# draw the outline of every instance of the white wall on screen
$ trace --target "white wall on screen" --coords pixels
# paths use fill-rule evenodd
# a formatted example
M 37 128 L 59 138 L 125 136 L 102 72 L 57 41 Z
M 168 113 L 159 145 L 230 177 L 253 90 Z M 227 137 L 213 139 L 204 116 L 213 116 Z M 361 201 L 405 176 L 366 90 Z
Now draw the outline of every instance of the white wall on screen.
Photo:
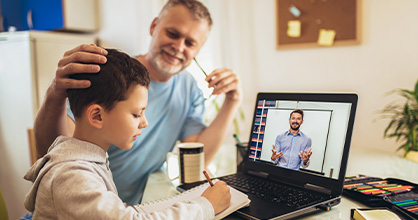
M 310 159 L 310 165 L 306 169 L 318 172 L 322 172 L 322 167 L 324 159 L 324 155 L 331 115 L 331 111 L 320 111 L 316 110 L 312 111 L 308 110 L 304 110 L 304 121 L 300 128 L 301 131 L 312 140 L 312 151 L 313 153 Z M 266 126 L 263 141 L 263 147 L 261 157 L 264 160 L 270 161 L 272 153 L 272 146 L 275 142 L 277 135 L 281 134 L 290 129 L 289 120 L 290 113 L 295 109 L 269 109 L 267 115 Z
M 325 176 L 330 176 L 331 169 L 332 171 L 333 169 L 332 178 L 338 178 L 339 172 L 341 165 L 341 161 L 346 135 L 349 117 L 350 113 L 351 104 L 345 103 L 316 102 L 304 102 L 298 104 L 301 109 L 307 108 L 310 109 L 325 109 L 332 110 L 332 117 L 329 129 L 329 132 L 326 155 L 325 153 L 324 168 Z

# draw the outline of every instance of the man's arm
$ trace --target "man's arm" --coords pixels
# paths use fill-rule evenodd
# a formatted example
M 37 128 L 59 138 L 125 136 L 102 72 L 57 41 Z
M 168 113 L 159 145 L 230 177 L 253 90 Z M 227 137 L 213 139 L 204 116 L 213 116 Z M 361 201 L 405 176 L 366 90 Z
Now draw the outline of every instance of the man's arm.
M 40 108 L 34 122 L 34 129 L 37 152 L 40 157 L 46 154 L 49 147 L 58 135 L 70 135 L 69 129 L 67 126 L 66 105 L 67 89 L 86 88 L 90 86 L 90 82 L 86 80 L 76 80 L 68 78 L 70 75 L 78 73 L 97 73 L 100 69 L 99 65 L 85 64 L 86 63 L 106 63 L 106 57 L 102 56 L 108 53 L 107 51 L 93 44 L 89 45 L 83 44 L 66 52 L 61 60 L 59 61 L 55 76 L 50 85 L 46 93 L 44 102 Z
M 204 144 L 205 166 L 209 165 L 214 158 L 221 145 L 224 141 L 228 133 L 228 130 L 231 126 L 236 113 L 242 100 L 242 94 L 240 82 L 237 75 L 231 69 L 217 69 L 207 76 L 206 81 L 209 81 L 209 87 L 215 87 L 212 94 L 216 95 L 225 93 L 225 99 L 223 104 L 216 117 L 208 127 L 200 133 L 187 137 L 182 140 L 184 142 L 200 142 Z

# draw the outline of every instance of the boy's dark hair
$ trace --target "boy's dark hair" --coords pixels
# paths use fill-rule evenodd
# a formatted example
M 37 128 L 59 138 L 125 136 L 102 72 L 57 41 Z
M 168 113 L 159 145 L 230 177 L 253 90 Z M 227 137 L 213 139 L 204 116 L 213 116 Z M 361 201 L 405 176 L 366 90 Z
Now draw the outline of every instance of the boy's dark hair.
M 166 11 L 167 10 L 173 7 L 178 5 L 182 5 L 186 7 L 189 11 L 195 18 L 201 20 L 199 19 L 206 20 L 208 23 L 209 27 L 212 27 L 213 22 L 210 14 L 208 9 L 200 2 L 196 0 L 169 0 L 164 6 L 160 12 L 159 17 L 163 16 Z
M 137 60 L 120 51 L 113 49 L 105 49 L 109 52 L 106 56 L 108 62 L 100 65 L 100 71 L 97 73 L 88 73 L 74 74 L 69 77 L 73 79 L 85 79 L 91 81 L 91 87 L 83 89 L 68 89 L 67 92 L 72 112 L 75 117 L 80 117 L 84 108 L 93 103 L 103 106 L 106 111 L 112 110 L 116 103 L 127 99 L 127 92 L 134 86 L 139 85 L 147 88 L 148 89 L 150 81 L 149 75 L 147 69 Z
M 304 114 L 303 110 L 299 109 L 296 109 L 291 112 L 290 117 L 290 119 L 293 113 L 297 113 L 301 114 L 302 118 L 303 121 Z

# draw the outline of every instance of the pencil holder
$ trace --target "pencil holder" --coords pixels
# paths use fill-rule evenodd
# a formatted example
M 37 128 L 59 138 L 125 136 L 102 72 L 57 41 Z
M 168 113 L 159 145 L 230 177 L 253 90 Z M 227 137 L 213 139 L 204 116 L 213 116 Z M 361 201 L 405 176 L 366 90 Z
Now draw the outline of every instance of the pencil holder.
M 248 147 L 248 143 L 243 143 L 242 145 L 240 144 L 236 144 L 237 150 L 237 171 L 239 171 L 243 170 L 244 166 L 244 159 L 246 155 Z

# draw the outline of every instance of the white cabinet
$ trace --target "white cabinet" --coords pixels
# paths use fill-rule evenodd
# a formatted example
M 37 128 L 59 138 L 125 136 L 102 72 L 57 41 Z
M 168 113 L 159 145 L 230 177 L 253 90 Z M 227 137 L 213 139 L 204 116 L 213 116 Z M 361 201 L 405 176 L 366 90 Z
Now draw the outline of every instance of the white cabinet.
M 29 151 L 29 147 L 27 135 L 27 128 L 32 127 L 36 113 L 43 100 L 44 95 L 49 84 L 55 73 L 58 61 L 62 58 L 64 52 L 80 44 L 86 43 L 87 44 L 96 42 L 94 35 L 85 35 L 44 32 L 16 32 L 14 33 L 0 33 L 0 187 L 2 190 L 8 210 L 10 219 L 17 219 L 27 213 L 23 204 L 24 198 L 30 187 L 31 183 L 22 178 L 30 166 Z

